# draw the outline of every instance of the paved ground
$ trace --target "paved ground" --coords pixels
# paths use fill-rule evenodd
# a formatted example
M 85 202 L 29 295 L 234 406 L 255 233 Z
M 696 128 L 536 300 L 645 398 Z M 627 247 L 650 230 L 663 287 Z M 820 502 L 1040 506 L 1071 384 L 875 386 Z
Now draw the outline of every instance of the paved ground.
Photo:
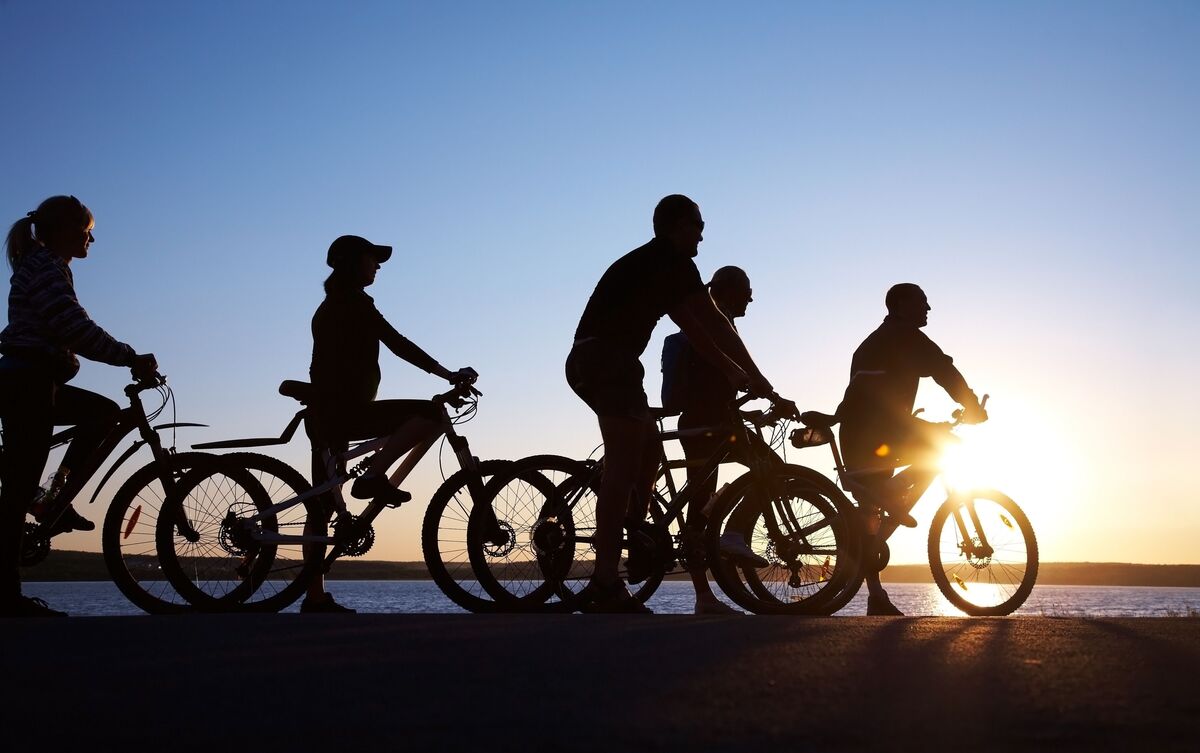
M 0 622 L 0 673 L 6 686 L 0 719 L 6 732 L 3 750 L 324 751 L 679 751 L 998 750 L 1200 750 L 1200 619 L 706 618 L 678 616 L 337 616 L 263 615 L 105 618 Z

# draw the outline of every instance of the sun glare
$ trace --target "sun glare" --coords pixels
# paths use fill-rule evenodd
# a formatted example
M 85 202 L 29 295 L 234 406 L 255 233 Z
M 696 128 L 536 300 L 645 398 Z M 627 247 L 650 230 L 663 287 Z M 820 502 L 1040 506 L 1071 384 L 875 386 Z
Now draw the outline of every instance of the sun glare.
M 1064 427 L 1049 414 L 1040 413 L 1035 404 L 1005 400 L 1004 406 L 996 405 L 992 420 L 977 426 L 960 426 L 955 430 L 962 443 L 951 445 L 944 450 L 941 465 L 945 479 L 960 489 L 981 488 L 997 489 L 1014 499 L 1028 514 L 1035 530 L 1044 535 L 1058 529 L 1070 514 L 1077 485 L 1077 463 L 1073 446 Z

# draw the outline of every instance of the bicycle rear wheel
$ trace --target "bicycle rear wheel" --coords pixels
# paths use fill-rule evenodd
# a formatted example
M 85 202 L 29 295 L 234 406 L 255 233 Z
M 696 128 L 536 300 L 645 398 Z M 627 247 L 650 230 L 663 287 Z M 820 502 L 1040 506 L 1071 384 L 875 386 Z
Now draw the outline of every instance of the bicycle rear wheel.
M 315 500 L 303 502 L 273 513 L 268 513 L 253 523 L 247 520 L 280 502 L 294 498 L 310 488 L 300 473 L 274 458 L 250 453 L 236 453 L 218 457 L 219 462 L 187 475 L 165 509 L 156 529 L 156 544 L 164 572 L 178 593 L 199 609 L 207 611 L 277 611 L 297 600 L 320 565 L 315 559 L 307 563 L 302 542 L 272 540 L 301 535 L 309 521 L 309 504 L 318 504 Z
M 1000 616 L 1010 614 L 1022 605 L 1032 590 L 1038 573 L 1038 545 L 1031 525 L 1019 506 L 1004 494 L 994 490 L 977 490 L 951 497 L 935 513 L 929 533 L 928 552 L 933 579 L 946 599 L 969 616 Z
M 473 513 L 468 534 L 468 550 L 476 577 L 501 610 L 519 612 L 573 612 L 581 607 L 594 571 L 597 493 L 600 475 L 593 463 L 552 456 L 534 456 L 517 461 L 492 479 L 484 493 L 489 508 Z M 655 552 L 650 554 L 654 565 L 645 579 L 630 587 L 634 597 L 644 602 L 653 594 L 664 578 L 663 562 L 671 553 L 661 556 L 656 547 L 673 548 L 669 529 L 664 525 L 653 527 Z M 664 507 L 657 494 L 651 503 Z
M 777 493 L 772 502 L 748 474 L 738 479 L 716 500 L 706 532 L 707 547 L 712 573 L 725 594 L 741 606 L 755 613 L 808 615 L 829 614 L 844 605 L 836 603 L 840 594 L 862 574 L 857 516 L 852 504 L 823 476 L 800 466 L 780 466 L 768 485 Z M 750 549 L 768 562 L 764 568 L 737 562 L 721 553 L 721 537 L 732 534 L 740 536 Z M 773 532 L 768 520 L 773 520 L 778 532 Z

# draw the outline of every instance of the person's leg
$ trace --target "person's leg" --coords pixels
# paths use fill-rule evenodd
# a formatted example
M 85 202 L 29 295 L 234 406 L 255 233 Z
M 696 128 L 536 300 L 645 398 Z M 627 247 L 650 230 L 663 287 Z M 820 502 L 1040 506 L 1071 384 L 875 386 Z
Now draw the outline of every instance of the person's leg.
M 115 402 L 99 394 L 68 385 L 59 385 L 55 392 L 53 422 L 55 426 L 76 426 L 76 431 L 56 472 L 61 485 L 59 496 L 72 495 L 85 484 L 103 459 L 97 452 L 108 438 L 119 420 L 121 411 Z M 72 507 L 62 512 L 55 530 L 92 530 L 96 525 Z
M 26 514 L 34 498 L 49 452 L 49 443 L 53 430 L 53 382 L 30 370 L 12 370 L 0 371 L 0 420 L 3 424 L 5 444 L 0 472 L 0 602 L 11 603 L 21 597 L 19 566 L 21 542 Z
M 83 479 L 103 459 L 95 457 L 95 452 L 109 435 L 120 419 L 120 407 L 112 400 L 99 394 L 68 385 L 59 385 L 56 392 L 54 410 L 54 426 L 72 425 L 78 427 L 63 458 L 61 468 L 69 469 L 71 474 Z
M 369 413 L 358 417 L 344 425 L 345 436 L 352 438 L 388 437 L 386 443 L 373 457 L 365 472 L 353 485 L 351 494 L 357 498 L 369 498 L 388 493 L 392 488 L 388 479 L 388 471 L 403 455 L 437 434 L 441 429 L 441 418 L 435 405 L 429 401 L 411 400 L 387 400 L 370 403 Z
M 711 607 L 717 600 L 708 581 L 702 539 L 707 520 L 703 510 L 717 489 L 718 478 L 716 469 L 710 472 L 698 465 L 710 458 L 720 447 L 723 442 L 717 438 L 700 436 L 681 438 L 681 443 L 688 466 L 686 471 L 689 502 L 686 512 L 684 538 L 688 543 L 689 575 L 695 590 L 698 613 L 704 607 Z M 679 420 L 680 431 L 705 425 L 710 422 L 694 420 L 685 413 Z
M 644 479 L 645 444 L 654 424 L 647 418 L 600 416 L 598 420 L 604 445 L 604 469 L 597 497 L 596 544 L 596 559 L 593 580 L 598 586 L 607 587 L 619 580 L 618 569 L 621 551 L 622 529 L 635 485 Z

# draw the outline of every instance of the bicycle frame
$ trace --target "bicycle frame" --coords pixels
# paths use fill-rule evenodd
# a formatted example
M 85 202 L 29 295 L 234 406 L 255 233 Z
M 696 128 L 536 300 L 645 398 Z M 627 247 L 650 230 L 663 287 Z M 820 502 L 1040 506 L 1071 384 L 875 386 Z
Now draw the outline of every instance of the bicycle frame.
M 657 478 L 665 481 L 665 495 L 657 492 L 657 482 L 655 496 L 669 499 L 663 508 L 650 504 L 649 514 L 653 523 L 666 526 L 672 520 L 681 520 L 685 506 L 700 501 L 690 499 L 704 483 L 686 481 L 678 488 L 670 471 L 683 468 L 700 467 L 699 478 L 707 481 L 717 474 L 720 466 L 730 462 L 736 462 L 747 466 L 756 479 L 769 479 L 768 467 L 781 462 L 761 435 L 761 425 L 756 432 L 751 432 L 746 424 L 747 417 L 741 413 L 740 407 L 753 398 L 748 395 L 730 404 L 728 423 L 683 429 L 664 429 L 662 417 L 658 419 L 657 439 L 660 445 L 659 461 L 660 473 Z M 728 437 L 715 452 L 703 461 L 671 460 L 667 457 L 665 443 L 702 436 L 723 436 Z M 585 483 L 579 485 L 562 503 L 568 510 L 573 509 L 586 490 L 598 486 L 603 470 L 602 458 L 594 466 Z M 781 532 L 776 516 L 783 511 L 778 502 L 778 495 L 767 489 L 767 497 L 773 501 L 772 514 L 765 516 L 770 534 L 780 541 L 788 540 Z M 591 537 L 577 535 L 575 540 L 585 543 L 595 543 Z M 712 503 L 712 499 L 703 501 L 702 512 L 707 511 Z M 798 521 L 792 520 L 802 537 L 807 533 L 799 528 Z
M 141 392 L 163 386 L 166 378 L 159 377 L 153 380 L 126 385 L 124 391 L 130 403 L 129 407 L 122 409 L 117 422 L 83 467 L 73 471 L 54 500 L 55 512 L 33 530 L 32 535 L 37 536 L 50 529 L 60 515 L 73 501 L 125 437 L 136 430 L 141 435 L 113 464 L 101 479 L 88 504 L 96 500 L 107 483 L 121 466 L 144 445 L 149 446 L 155 461 L 163 470 L 159 477 L 165 492 L 169 494 L 174 491 L 175 481 L 164 462 L 175 448 L 164 449 L 158 432 L 166 429 L 188 427 L 206 427 L 204 423 L 176 422 L 151 426 L 140 397 Z M 75 426 L 52 435 L 51 449 L 61 446 L 72 440 L 77 430 Z
M 347 471 L 349 461 L 369 455 L 383 448 L 389 437 L 382 437 L 354 443 L 340 452 L 323 445 L 314 445 L 313 451 L 320 456 L 327 479 L 304 493 L 277 503 L 238 520 L 254 541 L 265 544 L 317 544 L 334 546 L 324 559 L 327 567 L 341 554 L 336 535 L 328 534 L 288 534 L 265 530 L 257 524 L 300 504 L 305 504 L 327 493 L 335 495 L 338 509 L 345 509 L 341 488 L 346 482 L 361 475 L 365 461 Z M 478 473 L 478 458 L 471 454 L 468 440 L 455 431 L 455 424 L 446 407 L 451 401 L 461 398 L 461 387 L 433 398 L 441 404 L 442 418 L 440 428 L 409 451 L 389 477 L 389 482 L 398 488 L 438 441 L 444 436 L 453 450 L 462 469 L 477 471 L 468 481 L 468 490 L 475 499 L 482 499 L 483 482 Z M 253 447 L 285 443 L 290 440 L 299 424 L 306 416 L 308 408 L 298 412 L 279 439 L 260 439 L 237 440 L 194 445 L 199 449 Z M 371 500 L 359 519 L 369 525 L 386 506 Z

